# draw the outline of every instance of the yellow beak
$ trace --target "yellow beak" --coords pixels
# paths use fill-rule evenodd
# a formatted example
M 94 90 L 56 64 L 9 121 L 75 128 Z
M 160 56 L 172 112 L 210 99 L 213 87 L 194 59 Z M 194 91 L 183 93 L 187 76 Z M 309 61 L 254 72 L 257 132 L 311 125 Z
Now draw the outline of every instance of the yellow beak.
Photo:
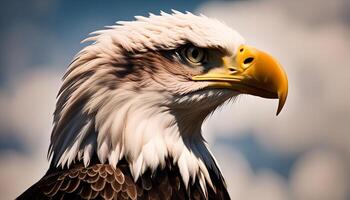
M 208 81 L 212 82 L 209 87 L 216 88 L 226 88 L 235 90 L 241 93 L 249 94 L 266 98 L 279 98 L 279 103 L 277 111 L 277 115 L 280 113 L 285 103 L 288 93 L 288 82 L 287 77 L 283 69 L 276 59 L 264 52 L 252 47 L 243 44 L 239 49 L 235 58 L 229 57 L 223 57 L 223 66 L 218 68 L 214 68 L 205 74 L 192 77 L 193 80 L 198 81 Z

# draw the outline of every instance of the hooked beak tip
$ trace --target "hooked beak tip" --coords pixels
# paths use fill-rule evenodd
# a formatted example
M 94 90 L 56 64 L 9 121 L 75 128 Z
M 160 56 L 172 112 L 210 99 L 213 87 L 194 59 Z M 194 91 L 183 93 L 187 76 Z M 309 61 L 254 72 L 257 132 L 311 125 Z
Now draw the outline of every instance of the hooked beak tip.
M 278 97 L 279 101 L 277 110 L 276 115 L 277 117 L 279 114 L 282 110 L 285 104 L 288 92 L 288 90 L 284 90 L 283 92 L 278 92 Z

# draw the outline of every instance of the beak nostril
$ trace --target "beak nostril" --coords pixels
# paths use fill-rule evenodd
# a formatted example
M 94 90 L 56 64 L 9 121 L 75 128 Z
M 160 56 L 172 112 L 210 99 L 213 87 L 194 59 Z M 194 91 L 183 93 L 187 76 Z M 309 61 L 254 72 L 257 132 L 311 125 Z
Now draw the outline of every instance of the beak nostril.
M 231 73 L 237 72 L 237 70 L 233 68 L 230 67 L 229 70 Z
M 245 64 L 251 64 L 249 63 L 253 62 L 254 58 L 253 57 L 249 57 L 247 58 L 242 62 Z

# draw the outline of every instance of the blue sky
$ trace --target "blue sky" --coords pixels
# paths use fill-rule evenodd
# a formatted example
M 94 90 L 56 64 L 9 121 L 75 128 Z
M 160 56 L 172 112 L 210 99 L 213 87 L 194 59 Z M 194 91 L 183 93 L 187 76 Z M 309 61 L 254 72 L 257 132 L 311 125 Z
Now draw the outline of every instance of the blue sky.
M 8 2 L 0 8 L 1 16 L 1 30 L 2 36 L 0 40 L 2 44 L 0 48 L 1 56 L 1 65 L 6 67 L 0 67 L 0 85 L 5 85 L 8 78 L 7 74 L 19 70 L 26 70 L 38 66 L 43 66 L 51 61 L 59 58 L 62 62 L 62 68 L 66 68 L 71 58 L 82 46 L 79 42 L 87 36 L 90 32 L 100 29 L 105 26 L 114 24 L 118 20 L 132 20 L 134 15 L 148 15 L 149 12 L 157 13 L 161 10 L 169 12 L 172 8 L 182 11 L 192 11 L 200 4 L 205 1 L 199 0 L 158 1 L 154 0 L 150 1 L 137 1 L 133 0 L 129 1 L 118 1 L 114 0 L 100 1 L 87 1 L 79 0 L 73 1 L 65 0 L 47 1 L 43 0 L 27 1 L 22 1 L 16 0 Z M 22 62 L 12 62 L 6 56 L 8 51 L 8 47 L 16 46 L 22 50 L 28 53 L 27 57 L 21 58 Z

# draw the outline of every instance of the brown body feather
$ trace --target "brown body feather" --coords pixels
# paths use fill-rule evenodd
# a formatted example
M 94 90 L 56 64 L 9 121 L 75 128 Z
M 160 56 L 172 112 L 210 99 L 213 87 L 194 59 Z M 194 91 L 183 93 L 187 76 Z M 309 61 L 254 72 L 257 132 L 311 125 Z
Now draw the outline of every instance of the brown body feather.
M 136 199 L 173 200 L 180 199 L 206 199 L 197 180 L 191 186 L 191 183 L 187 189 L 183 183 L 179 171 L 176 166 L 172 165 L 170 160 L 164 169 L 159 169 L 153 174 L 148 171 L 144 174 L 135 182 L 132 177 L 128 166 L 125 161 L 119 164 L 115 169 L 108 164 L 94 164 L 86 168 L 81 164 L 76 164 L 68 169 L 64 169 L 50 168 L 46 175 L 39 181 L 17 198 L 18 200 L 27 199 L 111 199 L 119 200 Z M 219 200 L 230 199 L 226 189 L 224 181 L 212 176 L 215 187 L 215 192 L 208 184 L 208 199 Z

